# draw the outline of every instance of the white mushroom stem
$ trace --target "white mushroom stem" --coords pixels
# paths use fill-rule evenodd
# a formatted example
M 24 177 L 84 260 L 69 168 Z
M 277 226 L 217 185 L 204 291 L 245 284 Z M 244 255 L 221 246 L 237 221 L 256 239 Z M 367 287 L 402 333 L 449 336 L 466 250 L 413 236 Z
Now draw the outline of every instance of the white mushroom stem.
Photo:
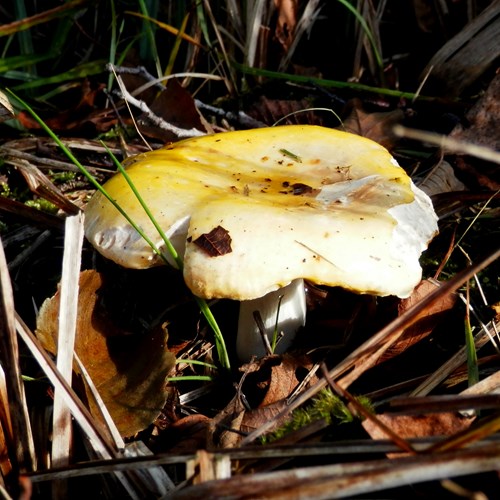
M 296 279 L 286 286 L 265 295 L 257 299 L 242 301 L 240 307 L 236 345 L 238 357 L 244 362 L 248 361 L 254 356 L 261 357 L 266 355 L 267 351 L 264 339 L 255 318 L 255 311 L 259 312 L 266 335 L 271 345 L 275 330 L 281 336 L 274 353 L 283 353 L 289 348 L 299 328 L 305 325 L 306 315 L 306 301 L 304 283 L 303 279 Z

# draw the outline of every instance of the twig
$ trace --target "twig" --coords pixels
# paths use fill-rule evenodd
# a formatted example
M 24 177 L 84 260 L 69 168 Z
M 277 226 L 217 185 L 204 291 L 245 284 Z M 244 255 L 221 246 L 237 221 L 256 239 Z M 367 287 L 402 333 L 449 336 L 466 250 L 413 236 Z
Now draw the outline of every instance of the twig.
M 205 78 L 216 78 L 212 75 L 189 73 L 181 73 L 161 78 L 157 78 L 152 75 L 143 66 L 133 67 L 125 67 L 108 64 L 106 67 L 108 71 L 115 71 L 116 75 L 124 74 L 139 75 L 148 82 L 135 90 L 130 94 L 136 96 L 148 88 L 153 86 L 163 91 L 166 88 L 162 82 L 175 77 L 184 76 L 188 76 L 192 77 L 201 76 Z M 235 123 L 246 128 L 262 128 L 268 125 L 251 117 L 242 111 L 235 112 L 227 111 L 223 109 L 203 102 L 198 99 L 194 99 L 195 106 L 201 111 L 205 111 L 219 118 L 227 120 L 230 123 Z M 215 77 L 218 79 L 221 77 Z
M 448 152 L 461 153 L 473 156 L 480 159 L 500 164 L 500 153 L 488 147 L 455 139 L 435 133 L 403 127 L 402 125 L 394 125 L 393 132 L 396 136 L 427 142 L 439 146 Z
M 336 382 L 345 388 L 363 373 L 376 364 L 381 355 L 401 336 L 405 328 L 409 327 L 416 319 L 419 313 L 448 293 L 452 293 L 475 274 L 489 265 L 500 257 L 500 249 L 499 248 L 483 260 L 463 270 L 450 280 L 442 285 L 389 324 L 355 350 L 329 372 L 329 376 L 334 380 L 345 374 L 343 379 Z M 275 421 L 297 408 L 324 388 L 327 384 L 326 379 L 321 379 L 303 393 L 281 412 L 244 438 L 240 444 L 241 446 L 248 445 L 267 432 L 273 426 Z
M 121 97 L 128 103 L 137 108 L 147 115 L 148 119 L 155 125 L 160 128 L 171 132 L 180 138 L 196 137 L 206 135 L 206 133 L 195 128 L 185 129 L 180 128 L 167 122 L 155 114 L 144 101 L 135 98 L 129 93 L 119 75 L 116 75 L 119 84 Z

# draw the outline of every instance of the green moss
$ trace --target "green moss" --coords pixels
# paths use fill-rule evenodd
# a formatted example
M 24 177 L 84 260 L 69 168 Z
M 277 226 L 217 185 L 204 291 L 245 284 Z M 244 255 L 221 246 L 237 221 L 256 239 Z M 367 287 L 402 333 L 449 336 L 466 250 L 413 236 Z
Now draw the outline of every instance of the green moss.
M 318 420 L 324 420 L 328 425 L 335 424 L 340 424 L 352 422 L 356 418 L 338 396 L 337 396 L 328 388 L 320 391 L 316 397 L 312 399 L 311 404 L 305 408 L 300 408 L 294 411 L 290 419 L 282 426 L 262 438 L 262 443 L 265 444 L 275 441 Z M 368 398 L 362 396 L 355 398 L 361 405 L 371 411 L 371 404 Z
M 50 202 L 42 198 L 36 198 L 38 199 L 29 200 L 25 202 L 26 205 L 35 208 L 44 212 L 55 214 L 58 210 L 57 206 Z

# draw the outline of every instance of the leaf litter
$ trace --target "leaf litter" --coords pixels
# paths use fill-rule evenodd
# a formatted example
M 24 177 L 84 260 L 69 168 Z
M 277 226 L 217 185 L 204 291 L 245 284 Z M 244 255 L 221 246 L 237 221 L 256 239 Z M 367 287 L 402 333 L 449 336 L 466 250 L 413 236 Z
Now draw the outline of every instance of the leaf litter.
M 498 355 L 491 347 L 491 339 L 498 338 L 498 317 L 494 319 L 490 303 L 474 304 L 481 319 L 475 332 L 482 381 L 468 390 L 463 368 L 466 358 L 457 324 L 463 317 L 463 304 L 457 301 L 459 289 L 472 272 L 448 287 L 449 278 L 468 265 L 450 243 L 488 199 L 494 200 L 483 215 L 497 220 L 497 164 L 443 150 L 445 161 L 434 158 L 432 146 L 405 142 L 405 146 L 432 152 L 419 168 L 429 167 L 429 160 L 452 168 L 431 168 L 425 182 L 432 183 L 434 200 L 445 194 L 458 208 L 454 215 L 443 211 L 440 238 L 426 254 L 428 270 L 436 269 L 443 258 L 443 249 L 453 248 L 438 282 L 424 279 L 410 299 L 378 301 L 360 304 L 363 298 L 310 285 L 309 302 L 311 320 L 297 340 L 297 348 L 307 346 L 307 356 L 302 350 L 253 362 L 221 381 L 212 368 L 189 365 L 176 372 L 173 353 L 212 364 L 210 337 L 201 318 L 189 308 L 189 322 L 182 304 L 174 300 L 166 315 L 168 336 L 160 321 L 153 321 L 140 336 L 120 327 L 97 298 L 107 278 L 115 276 L 104 263 L 98 262 L 103 273 L 90 270 L 88 247 L 84 251 L 85 269 L 80 276 L 79 304 L 83 312 L 78 319 L 76 352 L 126 441 L 146 444 L 154 454 L 130 460 L 129 465 L 146 463 L 151 470 L 162 463 L 178 485 L 176 493 L 171 479 L 159 476 L 167 487 L 157 497 L 192 498 L 215 495 L 327 498 L 368 494 L 409 484 L 426 492 L 425 482 L 434 481 L 434 491 L 442 492 L 439 480 L 468 477 L 498 469 L 498 401 L 488 398 L 498 392 Z M 360 433 L 361 423 L 311 426 L 275 445 L 258 446 L 257 435 L 291 420 L 294 408 L 307 408 L 327 381 L 315 371 L 324 359 L 329 363 L 330 377 L 344 390 L 371 394 L 375 419 L 364 419 L 363 425 L 373 440 Z M 457 126 L 450 136 L 496 149 L 498 113 L 494 101 L 498 77 L 467 116 L 468 124 Z M 344 124 L 398 151 L 402 141 L 390 131 L 394 121 L 408 121 L 408 113 L 368 111 L 356 100 L 343 110 Z M 497 285 L 495 231 L 482 248 L 472 246 L 482 234 L 473 227 L 470 241 L 466 238 L 460 246 L 473 254 L 476 274 L 498 304 Z M 41 307 L 36 333 L 43 333 L 48 352 L 55 352 L 59 298 L 58 292 Z M 7 459 L 1 462 L 5 477 L 12 470 L 34 471 L 24 457 L 12 454 L 12 424 L 24 425 L 18 416 L 10 424 L 1 420 Z M 184 130 L 199 128 L 203 120 L 191 113 L 195 100 L 185 93 L 188 121 L 176 122 L 160 98 L 152 109 L 158 117 Z M 52 243 L 70 209 L 50 182 L 36 176 L 46 189 L 36 196 L 53 198 L 59 210 L 56 222 L 50 223 Z M 264 101 L 271 114 L 255 114 L 268 123 L 302 107 L 305 101 Z M 11 381 L 20 379 L 18 374 L 4 382 L 2 401 L 6 415 L 22 414 L 27 405 L 21 394 L 13 400 Z M 75 365 L 77 395 L 91 410 L 94 419 L 101 418 L 88 388 L 79 387 L 87 375 Z M 128 472 L 121 481 L 131 498 L 154 488 L 151 477 L 141 484 Z M 186 373 L 214 376 L 209 385 L 194 381 L 163 383 L 167 374 Z M 389 442 L 380 421 L 418 452 L 413 456 L 401 457 L 401 448 Z M 294 2 L 279 2 L 281 23 L 295 23 Z M 122 453 L 89 454 L 91 458 L 103 455 L 116 473 L 124 463 Z M 36 253 L 27 253 L 12 280 L 16 288 Z M 233 305 L 222 301 L 212 306 L 223 314 L 230 332 Z M 155 141 L 165 141 L 164 133 L 154 126 L 141 131 Z M 2 236 L 9 259 L 18 252 L 20 244 Z M 37 162 L 43 153 L 27 159 L 32 176 L 45 166 Z M 43 224 L 28 211 L 21 222 L 33 227 Z M 285 24 L 279 26 L 280 43 L 290 47 Z M 100 131 L 118 122 L 103 113 Z M 86 474 L 85 468 L 75 464 L 66 476 Z M 32 472 L 27 476 L 35 487 L 43 475 Z M 311 337 L 316 329 L 328 333 L 316 341 Z M 72 120 L 62 123 L 61 128 L 79 129 Z M 98 471 L 103 464 L 91 459 L 87 465 Z M 328 298 L 341 298 L 341 305 L 332 308 Z M 228 129 L 227 120 L 217 123 L 216 130 Z M 463 411 L 469 401 L 475 405 L 471 414 Z M 99 163 L 106 164 L 103 154 L 95 154 Z M 482 217 L 477 223 L 488 228 L 488 221 Z M 472 488 L 487 488 L 486 484 L 475 483 Z M 302 112 L 304 120 L 318 119 Z M 21 322 L 17 329 L 27 338 Z M 88 117 L 82 117 L 81 126 L 89 123 Z M 4 310 L 15 311 L 11 302 Z M 1 277 L 9 276 L 4 265 Z M 2 360 L 3 367 L 15 362 Z M 45 480 L 52 478 L 50 466 Z M 55 153 L 45 151 L 48 160 Z M 443 405 L 438 414 L 434 405 Z M 144 146 L 132 145 L 136 152 Z M 21 169 L 21 162 L 10 164 Z

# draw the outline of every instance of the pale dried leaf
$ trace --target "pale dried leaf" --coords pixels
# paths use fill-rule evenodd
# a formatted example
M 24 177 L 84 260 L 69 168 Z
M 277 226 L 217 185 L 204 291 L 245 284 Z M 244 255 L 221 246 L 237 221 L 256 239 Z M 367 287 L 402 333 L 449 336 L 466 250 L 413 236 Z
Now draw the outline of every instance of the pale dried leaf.
M 432 196 L 437 194 L 458 191 L 462 191 L 466 189 L 465 185 L 457 178 L 453 169 L 447 161 L 441 161 L 431 172 L 418 186 L 421 189 L 429 196 Z
M 13 107 L 8 98 L 4 92 L 0 91 L 0 122 L 13 118 L 14 118 L 15 113 Z

